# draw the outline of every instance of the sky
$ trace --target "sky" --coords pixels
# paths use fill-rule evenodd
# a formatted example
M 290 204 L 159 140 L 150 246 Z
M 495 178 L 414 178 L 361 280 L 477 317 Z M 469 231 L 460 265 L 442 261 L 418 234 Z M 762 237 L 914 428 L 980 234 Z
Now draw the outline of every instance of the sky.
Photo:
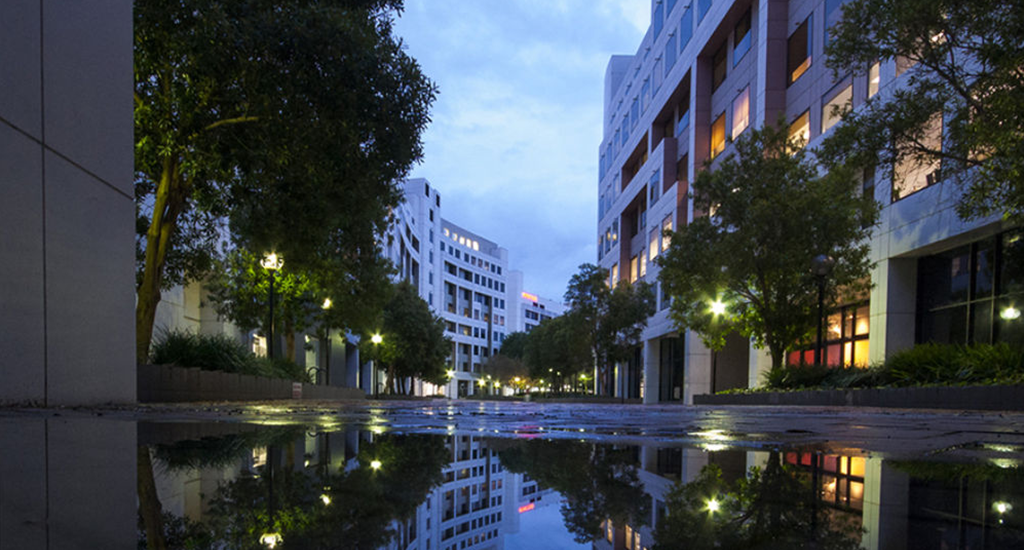
M 556 493 L 546 496 L 543 500 L 543 505 L 538 506 L 534 509 L 519 514 L 519 528 L 516 533 L 504 534 L 504 550 L 534 550 L 540 548 L 547 550 L 587 550 L 593 545 L 576 543 L 566 527 L 564 517 L 561 512 L 562 497 Z
M 525 291 L 561 301 L 568 281 L 581 263 L 596 263 L 598 163 L 598 148 L 602 138 L 604 73 L 610 55 L 635 53 L 650 21 L 650 0 L 405 0 L 405 10 L 396 23 L 395 33 L 404 40 L 408 52 L 440 89 L 432 110 L 432 122 L 423 135 L 424 157 L 409 175 L 428 179 L 441 195 L 443 217 L 508 249 L 510 269 L 523 270 Z

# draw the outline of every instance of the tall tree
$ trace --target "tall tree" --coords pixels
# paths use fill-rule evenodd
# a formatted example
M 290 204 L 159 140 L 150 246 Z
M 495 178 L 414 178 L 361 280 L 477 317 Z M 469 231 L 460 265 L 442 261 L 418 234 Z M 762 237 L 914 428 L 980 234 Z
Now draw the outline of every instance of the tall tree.
M 827 283 L 826 302 L 834 305 L 838 296 L 862 294 L 869 286 L 868 236 L 877 218 L 878 205 L 859 191 L 858 183 L 849 170 L 839 167 L 823 175 L 811 153 L 789 138 L 782 124 L 749 131 L 735 143 L 735 152 L 722 159 L 716 169 L 701 171 L 693 183 L 694 210 L 714 213 L 698 217 L 672 234 L 670 249 L 660 259 L 662 288 L 673 297 L 671 314 L 678 327 L 695 330 L 710 349 L 721 349 L 729 332 L 736 331 L 769 350 L 773 369 L 782 367 L 785 351 L 807 337 L 817 324 L 817 285 L 811 271 L 814 258 L 825 253 L 836 261 Z M 717 302 L 724 305 L 724 312 L 711 305 Z
M 410 378 L 417 378 L 437 385 L 446 382 L 446 363 L 451 351 L 451 341 L 444 335 L 445 325 L 443 320 L 435 314 L 410 283 L 403 281 L 396 285 L 384 308 L 380 334 L 382 340 L 380 344 L 373 344 L 370 337 L 363 338 L 363 349 L 388 370 L 389 378 L 388 392 L 406 393 L 411 390 L 411 385 L 405 385 Z
M 969 219 L 997 213 L 1017 223 L 1024 222 L 1024 79 L 1024 10 L 1019 2 L 1000 0 L 851 0 L 843 5 L 842 19 L 829 29 L 828 64 L 836 74 L 865 73 L 875 63 L 896 60 L 897 70 L 905 72 L 898 83 L 869 100 L 866 104 L 846 116 L 824 148 L 835 162 L 852 161 L 860 165 L 877 165 L 889 175 L 895 166 L 940 166 L 939 178 L 954 178 L 965 185 L 965 192 L 956 208 L 961 217 Z M 897 170 L 895 184 L 899 190 L 901 175 Z
M 630 351 L 640 343 L 640 337 L 648 319 L 655 312 L 654 295 L 650 285 L 643 282 L 632 284 L 621 282 L 611 289 L 608 270 L 591 264 L 583 264 L 570 280 L 565 298 L 571 309 L 566 315 L 574 317 L 576 323 L 585 328 L 583 337 L 587 343 L 598 371 L 598 379 L 602 385 L 596 392 L 613 394 L 614 386 L 612 379 L 613 367 L 616 362 L 628 359 Z
M 528 333 L 524 349 L 524 360 L 529 368 L 531 378 L 538 381 L 542 379 L 551 382 L 552 386 L 560 391 L 564 380 L 586 371 L 592 364 L 585 328 L 571 313 L 542 321 Z
M 436 89 L 392 34 L 393 15 L 402 8 L 401 0 L 299 0 L 283 3 L 270 0 L 142 0 L 135 3 L 135 107 L 138 280 L 136 331 L 138 361 L 146 360 L 161 289 L 200 277 L 209 270 L 228 219 L 234 237 L 251 250 L 281 252 L 294 268 L 326 261 L 342 262 L 343 274 L 357 273 L 359 264 L 376 254 L 375 237 L 385 230 L 388 211 L 401 197 L 396 183 L 422 154 L 420 139 Z

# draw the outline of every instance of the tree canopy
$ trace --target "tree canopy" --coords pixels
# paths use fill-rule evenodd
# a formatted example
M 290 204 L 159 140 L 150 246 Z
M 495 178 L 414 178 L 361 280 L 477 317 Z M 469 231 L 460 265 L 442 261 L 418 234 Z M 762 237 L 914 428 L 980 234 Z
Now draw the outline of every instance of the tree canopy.
M 839 296 L 857 296 L 869 288 L 868 238 L 879 208 L 871 197 L 863 196 L 850 170 L 840 167 L 822 174 L 811 153 L 789 139 L 782 125 L 751 130 L 735 142 L 735 152 L 722 159 L 715 169 L 701 171 L 693 183 L 694 210 L 712 214 L 699 216 L 672 235 L 670 249 L 658 259 L 662 268 L 659 276 L 666 293 L 672 296 L 671 316 L 679 327 L 694 329 L 711 349 L 721 349 L 729 332 L 736 331 L 770 351 L 773 369 L 783 366 L 784 352 L 807 337 L 817 324 L 817 288 L 811 264 L 818 255 L 829 255 L 836 263 L 827 279 L 826 304 L 834 304 Z
M 398 182 L 422 154 L 421 137 L 436 90 L 392 33 L 393 15 L 402 9 L 401 0 L 298 0 L 284 3 L 267 0 L 183 0 L 172 2 L 144 0 L 135 3 L 135 187 L 137 202 L 138 254 L 137 357 L 146 360 L 161 289 L 206 275 L 229 228 L 232 241 L 255 253 L 275 251 L 283 255 L 293 269 L 323 272 L 326 263 L 343 279 L 363 278 L 363 264 L 377 261 L 376 237 L 385 231 L 389 210 L 400 201 Z
M 578 272 L 570 279 L 565 298 L 570 307 L 566 316 L 573 318 L 576 326 L 580 327 L 578 334 L 590 350 L 591 359 L 595 361 L 601 386 L 597 393 L 613 394 L 614 386 L 612 379 L 613 368 L 616 362 L 627 360 L 634 348 L 640 344 L 642 332 L 646 326 L 647 320 L 655 311 L 655 298 L 651 285 L 644 282 L 630 283 L 621 281 L 611 289 L 608 270 L 588 263 L 580 266 Z
M 443 384 L 447 379 L 446 362 L 451 352 L 451 342 L 445 335 L 445 322 L 433 313 L 429 305 L 419 295 L 416 288 L 406 281 L 396 284 L 384 308 L 380 332 L 381 344 L 373 344 L 369 333 L 361 340 L 362 350 L 390 372 L 388 391 L 404 392 L 412 390 L 405 385 L 407 379 L 416 378 L 436 384 Z
M 1024 10 L 1019 3 L 1000 0 L 852 0 L 843 5 L 842 18 L 828 30 L 827 63 L 837 75 L 865 73 L 875 63 L 896 61 L 898 81 L 846 116 L 823 148 L 834 162 L 851 162 L 865 167 L 877 164 L 885 174 L 893 174 L 895 165 L 938 167 L 938 177 L 959 180 L 966 188 L 956 210 L 966 219 L 998 214 L 1017 223 L 1024 221 L 1024 73 Z M 902 176 L 897 169 L 894 196 L 899 199 Z

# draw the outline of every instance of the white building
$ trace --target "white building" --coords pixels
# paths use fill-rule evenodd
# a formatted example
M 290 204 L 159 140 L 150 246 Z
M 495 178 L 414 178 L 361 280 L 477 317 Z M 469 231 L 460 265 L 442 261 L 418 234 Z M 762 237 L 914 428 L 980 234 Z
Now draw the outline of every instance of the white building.
M 668 246 L 661 230 L 682 227 L 695 215 L 688 185 L 707 160 L 712 162 L 732 149 L 731 140 L 750 128 L 773 122 L 781 115 L 790 123 L 790 133 L 807 139 L 809 147 L 816 147 L 836 122 L 830 108 L 848 102 L 856 109 L 878 93 L 882 97 L 901 87 L 913 68 L 886 61 L 870 68 L 867 73 L 834 77 L 823 61 L 827 27 L 840 16 L 842 0 L 692 0 L 650 0 L 652 23 L 634 55 L 612 56 L 605 75 L 604 132 L 599 151 L 598 263 L 611 272 L 611 278 L 656 282 L 659 270 L 656 259 Z M 883 205 L 880 222 L 871 239 L 874 288 L 868 298 L 845 306 L 828 320 L 827 360 L 834 364 L 869 365 L 922 341 L 959 342 L 1024 341 L 1024 318 L 1018 314 L 1024 299 L 1024 280 L 1002 263 L 1003 251 L 1024 246 L 1024 241 L 997 217 L 964 222 L 953 211 L 960 193 L 957 183 L 937 177 L 936 166 L 909 165 L 896 167 L 896 184 L 865 171 L 864 189 Z M 658 288 L 657 312 L 650 318 L 635 358 L 619 367 L 615 393 L 649 402 L 678 401 L 692 403 L 692 395 L 757 384 L 770 363 L 766 354 L 734 335 L 723 350 L 712 355 L 693 332 L 678 330 L 668 318 L 668 300 Z M 789 361 L 807 360 L 794 352 Z

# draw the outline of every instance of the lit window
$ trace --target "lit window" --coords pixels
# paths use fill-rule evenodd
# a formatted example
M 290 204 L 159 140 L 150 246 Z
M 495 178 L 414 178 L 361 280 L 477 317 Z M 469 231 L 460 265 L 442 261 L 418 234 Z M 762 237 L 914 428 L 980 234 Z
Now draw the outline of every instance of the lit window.
M 723 112 L 712 124 L 711 131 L 710 155 L 712 159 L 714 158 L 724 150 L 725 146 L 725 117 Z
M 895 167 L 893 181 L 892 200 L 896 201 L 908 195 L 938 182 L 941 160 L 933 155 L 929 155 L 924 158 L 917 158 L 912 154 L 902 157 Z M 923 128 L 923 134 L 920 140 L 921 145 L 931 151 L 941 151 L 941 143 L 943 128 L 942 117 L 941 113 L 936 113 Z
M 619 276 L 618 265 L 617 263 L 613 265 L 611 271 L 611 278 L 612 286 L 615 286 L 618 282 Z
M 648 259 L 645 251 L 641 251 L 639 255 L 640 260 L 639 275 L 641 277 L 645 277 L 647 270 L 647 263 Z
M 662 246 L 661 248 L 663 252 L 668 249 L 671 240 L 670 236 L 663 234 L 666 232 L 671 232 L 673 229 L 672 217 L 670 213 L 663 221 L 662 226 Z
M 473 250 L 475 251 L 479 251 L 479 245 L 478 241 L 473 241 Z
M 749 109 L 750 89 L 748 85 L 733 101 L 732 110 L 732 120 L 733 120 L 731 137 L 735 140 L 737 136 L 743 132 L 749 126 Z
M 751 40 L 751 13 L 749 8 L 734 27 L 734 39 L 733 62 L 734 67 L 738 63 L 750 48 Z
M 868 99 L 878 93 L 880 82 L 880 62 L 876 62 L 869 68 L 868 77 Z
M 444 234 L 447 238 L 448 237 L 450 236 L 450 232 L 448 228 L 444 228 Z
M 827 102 L 823 103 L 822 110 L 822 126 L 821 131 L 824 133 L 841 120 L 842 116 L 849 111 L 852 105 L 852 84 L 846 87 Z
M 807 18 L 788 39 L 787 48 L 787 72 L 789 76 L 789 83 L 792 84 L 802 76 L 810 66 L 812 61 L 810 35 L 810 25 L 811 19 Z
M 638 276 L 639 263 L 637 256 L 633 256 L 630 261 L 630 265 L 629 282 L 633 283 L 637 280 Z
M 650 244 L 649 248 L 650 254 L 650 260 L 653 261 L 658 255 L 659 250 L 658 241 L 659 231 L 657 229 L 650 231 Z
M 809 115 L 809 111 L 804 111 L 790 126 L 788 136 L 790 141 L 796 141 L 797 148 L 803 148 L 809 140 L 810 136 Z

